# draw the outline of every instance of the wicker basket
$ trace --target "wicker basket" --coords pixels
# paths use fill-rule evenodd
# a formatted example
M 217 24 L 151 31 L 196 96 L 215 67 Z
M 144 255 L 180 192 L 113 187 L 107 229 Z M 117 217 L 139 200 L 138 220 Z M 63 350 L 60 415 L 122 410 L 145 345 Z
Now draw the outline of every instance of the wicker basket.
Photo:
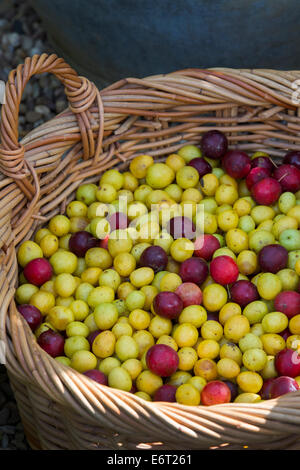
M 18 280 L 18 267 L 16 259 L 16 246 L 33 235 L 34 231 L 57 213 L 63 213 L 75 190 L 82 182 L 98 182 L 100 172 L 115 165 L 125 168 L 131 158 L 144 152 L 156 157 L 168 155 L 187 143 L 198 144 L 204 131 L 217 127 L 227 134 L 231 148 L 238 148 L 246 151 L 265 150 L 279 160 L 287 149 L 300 149 L 300 123 L 299 108 L 294 104 L 295 80 L 300 79 L 300 73 L 268 70 L 190 69 L 143 79 L 123 79 L 100 92 L 87 79 L 80 77 L 57 55 L 42 55 L 29 58 L 10 74 L 6 87 L 6 104 L 2 106 L 0 163 L 1 167 L 0 184 L 0 290 L 0 336 L 6 346 L 7 368 L 29 443 L 35 449 L 205 449 L 212 448 L 241 449 L 245 446 L 251 449 L 297 449 L 300 420 L 300 392 L 255 404 L 228 404 L 209 407 L 147 402 L 132 394 L 96 384 L 87 377 L 56 362 L 38 346 L 27 324 L 16 310 L 14 295 Z M 18 110 L 24 88 L 31 76 L 50 71 L 64 84 L 70 107 L 50 121 L 33 130 L 19 144 L 18 139 Z

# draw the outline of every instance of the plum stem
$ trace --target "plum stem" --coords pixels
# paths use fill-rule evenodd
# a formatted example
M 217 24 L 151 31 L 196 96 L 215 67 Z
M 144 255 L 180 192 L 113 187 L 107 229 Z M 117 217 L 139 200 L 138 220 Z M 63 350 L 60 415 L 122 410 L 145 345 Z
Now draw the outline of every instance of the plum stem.
M 278 166 L 274 160 L 270 157 L 269 157 L 273 165 L 277 168 L 278 168 Z
M 285 174 L 281 176 L 278 180 L 279 183 L 284 177 L 288 176 L 288 173 L 285 173 Z

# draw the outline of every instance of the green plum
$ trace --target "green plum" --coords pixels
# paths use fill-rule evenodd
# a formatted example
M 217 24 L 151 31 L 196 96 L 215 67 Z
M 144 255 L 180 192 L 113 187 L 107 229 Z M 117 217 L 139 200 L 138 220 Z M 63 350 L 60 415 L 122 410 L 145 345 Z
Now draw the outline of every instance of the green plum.
M 290 251 L 288 254 L 288 268 L 295 270 L 295 265 L 298 259 L 300 259 L 300 250 L 296 250 L 294 251 Z
M 291 192 L 286 192 L 282 193 L 278 201 L 278 206 L 281 212 L 285 214 L 287 214 L 290 209 L 296 205 L 296 199 L 295 195 Z
M 240 217 L 238 225 L 238 229 L 239 228 L 245 232 L 248 233 L 255 229 L 255 223 L 253 219 L 250 215 L 245 215 L 241 217 Z
M 285 248 L 289 251 L 293 251 L 298 250 L 300 249 L 300 231 L 296 229 L 287 229 L 283 231 L 282 231 L 279 236 L 279 243 Z

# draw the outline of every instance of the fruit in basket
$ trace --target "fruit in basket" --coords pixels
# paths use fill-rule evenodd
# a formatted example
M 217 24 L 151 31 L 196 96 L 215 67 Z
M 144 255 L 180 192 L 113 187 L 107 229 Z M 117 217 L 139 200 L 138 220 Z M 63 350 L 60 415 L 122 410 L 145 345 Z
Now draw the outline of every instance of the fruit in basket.
M 22 243 L 18 250 L 17 257 L 19 265 L 24 268 L 31 260 L 38 258 L 42 258 L 43 256 L 43 252 L 39 245 L 36 243 L 30 240 L 29 240 Z
M 234 314 L 228 318 L 225 322 L 224 327 L 224 335 L 227 340 L 232 343 L 238 343 L 246 334 L 250 332 L 250 325 L 249 321 L 246 316 L 238 314 Z M 241 351 L 237 352 L 235 346 L 231 347 L 234 357 L 241 357 Z
M 68 273 L 73 274 L 75 271 L 78 265 L 78 259 L 76 255 L 70 251 L 64 250 L 66 249 L 60 249 L 62 250 L 57 250 L 50 258 L 49 260 L 52 267 L 55 275 L 62 273 Z
M 198 157 L 199 158 L 195 158 L 190 161 L 189 164 L 191 166 L 197 170 L 200 178 L 204 176 L 204 175 L 212 172 L 212 168 L 211 166 L 204 158 Z
M 226 289 L 222 286 L 216 283 L 213 283 L 206 286 L 203 290 L 203 304 L 205 308 L 211 312 L 215 312 L 219 310 L 226 304 L 228 299 L 228 295 Z
M 200 393 L 197 388 L 193 386 L 194 385 L 187 383 L 186 383 L 179 385 L 179 386 L 176 391 L 175 396 L 177 402 L 184 405 L 195 406 L 199 405 L 200 403 Z
M 108 380 L 106 375 L 102 372 L 96 369 L 91 369 L 84 372 L 82 373 L 91 379 L 95 381 L 100 384 L 104 385 L 108 385 Z
M 279 333 L 286 342 L 287 340 L 291 335 L 291 333 L 289 329 L 290 328 L 286 328 L 286 329 Z
M 171 347 L 167 345 L 163 344 L 156 344 L 148 349 L 146 356 L 146 364 L 150 371 L 157 375 L 161 377 L 170 377 L 177 370 L 179 362 L 179 358 L 177 352 Z
M 115 352 L 118 358 L 123 362 L 129 359 L 135 359 L 139 356 L 139 351 L 138 344 L 132 336 L 126 335 L 121 335 L 117 340 L 115 344 Z
M 201 305 L 203 296 L 200 287 L 193 283 L 189 282 L 184 282 L 178 286 L 175 291 L 175 292 L 181 299 L 183 303 L 184 308 L 190 305 Z
M 140 266 L 152 268 L 155 273 L 160 271 L 164 271 L 166 267 L 168 262 L 168 258 L 166 253 L 162 247 L 158 246 L 148 246 L 142 253 L 139 262 Z
M 97 187 L 95 184 L 89 183 L 91 184 L 84 184 L 79 186 L 76 191 L 76 198 L 77 200 L 82 202 L 89 206 L 91 204 L 96 201 L 96 195 Z
M 153 397 L 153 401 L 176 402 L 176 393 L 177 387 L 173 385 L 168 384 L 164 384 L 157 390 L 156 391 Z
M 252 159 L 251 162 L 251 168 L 255 168 L 257 167 L 264 168 L 269 171 L 270 175 L 276 167 L 275 166 L 271 158 L 267 156 L 259 156 L 257 157 Z
M 40 289 L 39 291 L 33 294 L 29 301 L 30 305 L 32 305 L 39 309 L 42 315 L 46 315 L 50 310 L 51 308 L 55 306 L 55 298 L 54 294 L 50 292 L 44 291 Z
M 51 356 L 53 357 L 62 356 L 64 352 L 64 341 L 65 343 L 63 336 L 59 333 L 56 332 L 51 329 L 48 329 L 40 334 L 37 341 L 38 341 L 39 346 Z
M 25 277 L 29 283 L 34 284 L 32 285 L 40 286 L 50 280 L 52 276 L 53 272 L 51 264 L 44 258 L 35 258 L 27 263 L 24 268 L 23 272 Z
M 221 247 L 218 238 L 213 235 L 209 234 L 203 234 L 203 235 L 197 238 L 196 239 L 194 244 L 195 246 L 194 255 L 201 258 L 205 259 L 206 261 L 210 261 L 215 251 Z
M 280 279 L 276 274 L 270 273 L 261 273 L 258 278 L 257 281 L 257 290 L 260 297 L 265 300 L 273 300 L 282 289 L 282 283 Z
M 213 131 L 203 136 L 202 143 L 208 149 L 204 154 L 194 145 L 188 145 L 167 157 L 164 163 L 155 163 L 152 157 L 143 155 L 133 158 L 127 171 L 109 170 L 102 175 L 99 184 L 82 184 L 76 192 L 76 199 L 67 205 L 66 213 L 53 217 L 47 226 L 37 231 L 33 241 L 22 242 L 18 251 L 18 262 L 22 271 L 16 297 L 19 311 L 27 320 L 41 346 L 59 361 L 102 384 L 133 393 L 147 400 L 173 402 L 194 406 L 231 402 L 253 402 L 271 397 L 269 380 L 290 376 L 290 380 L 279 381 L 278 391 L 289 390 L 291 380 L 300 374 L 297 347 L 300 336 L 299 265 L 300 240 L 298 230 L 300 215 L 298 208 L 300 193 L 285 190 L 280 183 L 291 184 L 291 172 L 275 178 L 276 166 L 264 152 L 256 152 L 252 159 L 243 152 L 228 149 L 225 134 Z M 31 268 L 39 265 L 50 270 L 45 278 Z
M 147 170 L 154 162 L 153 157 L 152 157 L 148 155 L 141 155 L 139 156 L 134 158 L 130 163 L 130 164 L 129 168 L 131 172 L 136 178 L 141 179 L 146 177 Z
M 230 390 L 231 394 L 231 398 L 230 401 L 233 402 L 234 402 L 235 398 L 237 397 L 239 393 L 237 384 L 229 380 L 223 380 L 223 383 L 227 385 Z
M 271 384 L 269 389 L 268 396 L 269 398 L 273 399 L 285 394 L 299 390 L 299 386 L 296 380 L 288 376 L 282 376 L 273 380 Z
M 146 174 L 145 179 L 146 177 L 146 182 L 151 188 L 156 189 L 162 189 L 166 187 L 173 182 L 175 176 L 175 172 L 167 165 L 163 163 L 154 163 L 147 168 Z
M 179 169 L 176 173 L 176 182 L 179 186 L 180 188 L 185 189 L 192 188 L 196 186 L 199 181 L 199 175 L 198 171 L 192 166 L 188 165 Z
M 247 176 L 251 168 L 251 161 L 249 156 L 244 152 L 236 150 L 231 150 L 226 153 L 222 159 L 222 165 L 227 174 L 236 179 L 243 178 Z
M 270 176 L 271 176 L 271 172 L 267 169 L 266 168 L 257 166 L 257 167 L 252 168 L 249 172 L 246 178 L 246 184 L 248 189 L 251 190 L 252 186 L 259 181 Z
M 295 229 L 291 228 L 282 231 L 279 236 L 279 241 L 282 246 L 286 248 L 286 250 L 290 251 L 294 251 L 300 249 L 300 233 L 298 229 Z
M 221 381 L 216 380 L 210 382 L 206 384 L 201 393 L 201 404 L 208 406 L 215 405 L 225 403 L 229 403 L 231 400 L 231 391 L 227 384 Z
M 239 270 L 237 265 L 235 261 L 229 256 L 219 256 L 212 260 L 210 264 L 210 273 L 215 282 L 222 285 L 233 284 L 237 279 L 239 274 Z
M 264 350 L 260 348 L 250 348 L 252 349 L 247 349 L 244 353 L 242 358 L 243 364 L 248 370 L 255 371 L 259 371 L 263 369 L 267 362 L 267 356 Z
M 284 164 L 293 165 L 299 169 L 300 169 L 300 152 L 298 151 L 291 151 L 287 153 L 284 158 L 283 161 Z
M 245 280 L 237 280 L 230 288 L 230 293 L 231 301 L 237 303 L 242 307 L 246 307 L 250 303 L 259 300 L 259 295 L 256 286 L 252 282 Z
M 300 356 L 296 350 L 289 348 L 285 348 L 276 354 L 275 359 L 275 366 L 277 371 L 280 376 L 297 377 L 300 373 Z
M 273 173 L 273 177 L 279 182 L 281 186 L 283 191 L 289 191 L 295 193 L 300 189 L 300 170 L 296 166 L 287 164 L 283 164 L 276 168 Z
M 208 275 L 209 270 L 207 264 L 203 259 L 199 258 L 190 258 L 183 261 L 180 267 L 179 274 L 183 282 L 191 282 L 195 284 L 200 285 L 204 282 Z
M 154 299 L 153 304 L 153 308 L 156 314 L 169 319 L 173 319 L 177 318 L 180 314 L 183 308 L 183 302 L 177 294 L 173 292 L 165 291 L 158 293 Z
M 184 238 L 189 239 L 193 239 L 195 236 L 196 227 L 190 218 L 185 216 L 178 216 L 170 219 L 167 225 L 167 230 L 173 238 L 174 239 Z
M 276 311 L 283 312 L 289 319 L 296 315 L 300 314 L 300 293 L 293 291 L 284 291 L 279 293 L 274 300 L 274 307 Z
M 114 212 L 114 213 L 107 216 L 107 221 L 109 224 L 111 232 L 112 231 L 121 229 L 125 229 L 128 227 L 129 223 L 127 215 L 121 212 Z
M 203 306 L 199 305 L 190 305 L 186 307 L 185 307 L 181 313 L 178 319 L 178 323 L 180 324 L 184 324 L 185 323 L 190 324 L 196 327 L 196 328 L 200 328 L 207 320 L 207 313 Z
M 70 231 L 71 226 L 70 219 L 64 215 L 60 214 L 55 216 L 49 221 L 49 224 L 48 226 L 50 231 L 55 235 L 59 237 L 61 237 L 68 234 Z
M 219 159 L 223 157 L 226 152 L 228 147 L 228 143 L 227 138 L 223 132 L 216 130 L 212 130 L 203 134 L 201 141 L 201 150 L 205 156 L 211 159 Z
M 275 179 L 271 177 L 268 177 L 261 180 L 254 184 L 251 188 L 251 194 L 254 199 L 257 203 L 257 204 L 264 205 L 268 206 L 274 204 L 278 199 L 281 194 L 282 190 L 281 184 Z
M 295 194 L 291 192 L 283 192 L 280 197 L 278 201 L 278 207 L 281 212 L 285 214 L 289 213 L 290 210 L 295 206 L 297 202 Z
M 271 378 L 266 380 L 265 380 L 263 385 L 259 393 L 262 399 L 265 400 L 270 399 L 271 397 L 271 389 L 275 380 L 275 378 Z
M 42 323 L 42 319 L 43 319 L 42 315 L 38 308 L 37 308 L 32 305 L 27 304 L 23 304 L 18 306 L 18 310 L 25 319 L 29 325 L 32 331 L 36 330 L 38 326 Z
M 124 181 L 124 175 L 117 170 L 115 169 L 110 169 L 106 171 L 102 174 L 102 175 L 99 182 L 99 186 L 100 186 L 104 184 L 109 184 L 113 186 L 117 191 L 121 189 L 123 185 Z
M 287 266 L 288 258 L 288 251 L 282 246 L 278 244 L 271 244 L 263 247 L 260 251 L 258 255 L 258 260 L 261 270 L 265 272 L 270 272 L 274 274 L 283 269 Z

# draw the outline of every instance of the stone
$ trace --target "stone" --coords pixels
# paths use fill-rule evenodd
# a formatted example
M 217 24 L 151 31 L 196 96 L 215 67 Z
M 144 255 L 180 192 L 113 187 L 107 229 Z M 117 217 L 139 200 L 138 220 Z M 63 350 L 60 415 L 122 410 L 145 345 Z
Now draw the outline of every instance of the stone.
M 28 111 L 26 114 L 26 118 L 29 123 L 34 123 L 39 119 L 41 118 L 41 114 L 35 111 Z
M 4 393 L 0 390 L 0 409 L 3 406 L 6 401 L 6 398 Z M 4 381 L 1 385 L 1 388 L 7 384 Z
M 9 418 L 10 412 L 9 408 L 7 407 L 3 407 L 0 411 L 0 426 L 7 424 Z
M 7 434 L 3 434 L 1 441 L 1 448 L 3 449 L 7 449 L 9 444 L 9 439 Z
M 34 111 L 38 113 L 43 116 L 48 115 L 50 113 L 50 109 L 47 106 L 43 105 L 37 105 L 36 107 L 35 105 Z
M 20 35 L 16 32 L 10 32 L 12 33 L 8 33 L 7 36 L 8 43 L 15 48 L 19 46 L 20 46 L 20 42 L 21 40 Z
M 56 103 L 56 111 L 57 113 L 61 113 L 65 108 L 66 110 L 67 105 L 66 101 L 62 100 L 57 100 Z

